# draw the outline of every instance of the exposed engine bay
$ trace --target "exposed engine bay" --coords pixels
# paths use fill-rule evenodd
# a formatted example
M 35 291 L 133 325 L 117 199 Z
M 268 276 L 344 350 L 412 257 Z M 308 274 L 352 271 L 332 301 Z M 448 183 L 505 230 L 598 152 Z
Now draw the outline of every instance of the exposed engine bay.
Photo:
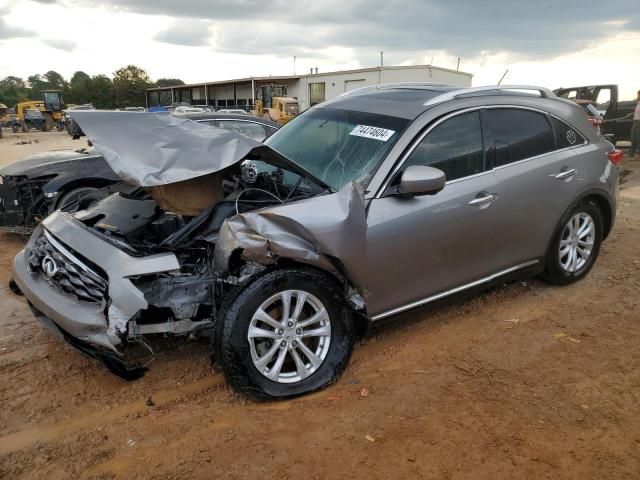
M 117 192 L 98 200 L 113 188 L 85 196 L 61 210 L 99 235 L 101 239 L 132 257 L 146 258 L 155 254 L 174 254 L 180 269 L 128 277 L 132 284 L 141 291 L 148 306 L 129 318 L 114 305 L 105 291 L 104 299 L 109 336 L 121 340 L 109 366 L 114 372 L 124 377 L 137 377 L 154 356 L 151 347 L 143 336 L 149 334 L 197 335 L 210 336 L 216 313 L 228 290 L 267 267 L 255 263 L 237 262 L 237 268 L 223 273 L 214 270 L 213 257 L 218 232 L 226 219 L 238 214 L 319 195 L 327 191 L 300 176 L 258 160 L 247 160 L 215 174 L 184 181 L 185 187 L 193 192 L 203 192 L 201 204 L 211 199 L 210 192 L 202 188 L 206 181 L 219 183 L 221 190 L 218 200 L 195 216 L 183 215 L 169 209 L 171 201 L 164 202 L 166 194 L 154 195 L 153 189 L 122 184 Z M 96 300 L 86 293 L 89 280 L 82 278 L 59 279 L 57 275 L 49 279 L 57 288 L 84 301 Z M 42 263 L 47 255 L 56 256 L 50 251 L 38 252 L 32 247 L 30 264 L 33 270 L 42 270 Z M 69 255 L 96 272 L 101 269 L 74 251 Z M 71 249 L 67 246 L 58 246 L 64 255 Z

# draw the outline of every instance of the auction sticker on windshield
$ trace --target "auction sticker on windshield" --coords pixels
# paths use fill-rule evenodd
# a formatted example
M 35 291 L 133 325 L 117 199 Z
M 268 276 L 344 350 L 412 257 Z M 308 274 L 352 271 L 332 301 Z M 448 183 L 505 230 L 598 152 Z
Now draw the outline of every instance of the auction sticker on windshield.
M 350 133 L 350 135 L 358 136 L 368 138 L 374 139 L 386 142 L 390 139 L 395 132 L 396 131 L 377 127 L 363 125 L 357 125 Z

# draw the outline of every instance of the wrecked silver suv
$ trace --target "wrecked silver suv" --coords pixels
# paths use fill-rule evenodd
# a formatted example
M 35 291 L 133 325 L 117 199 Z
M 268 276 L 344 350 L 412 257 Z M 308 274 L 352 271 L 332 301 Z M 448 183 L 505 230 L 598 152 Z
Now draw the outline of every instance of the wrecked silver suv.
M 14 279 L 38 318 L 84 352 L 102 360 L 114 373 L 134 379 L 145 371 L 136 346 L 149 349 L 146 334 L 202 335 L 211 338 L 214 357 L 235 389 L 255 398 L 281 398 L 312 391 L 331 383 L 347 366 L 354 341 L 371 322 L 464 291 L 512 278 L 543 273 L 552 282 L 564 285 L 586 276 L 614 222 L 620 154 L 590 126 L 580 107 L 535 87 L 461 89 L 428 85 L 397 85 L 354 91 L 306 111 L 281 129 L 263 145 L 236 134 L 174 117 L 110 112 L 73 112 L 74 118 L 127 186 L 100 201 L 85 197 L 48 217 L 36 230 L 24 250 L 15 258 Z

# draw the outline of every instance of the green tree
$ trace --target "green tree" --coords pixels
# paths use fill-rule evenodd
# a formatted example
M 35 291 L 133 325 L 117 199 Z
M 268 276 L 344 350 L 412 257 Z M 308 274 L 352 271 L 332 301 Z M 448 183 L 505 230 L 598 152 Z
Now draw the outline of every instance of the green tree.
M 76 71 L 69 82 L 68 90 L 66 93 L 66 99 L 67 103 L 78 104 L 82 104 L 91 103 L 90 97 L 91 98 L 93 89 L 92 80 L 89 75 L 82 71 Z
M 51 89 L 64 90 L 68 85 L 66 81 L 62 76 L 62 75 L 55 71 L 52 70 L 45 73 L 43 77 L 49 87 L 46 88 Z
M 14 76 L 8 76 L 1 80 L 0 81 L 0 103 L 4 104 L 10 108 L 14 107 L 17 103 L 29 100 L 31 95 L 31 91 L 27 86 L 26 82 L 22 78 Z
M 145 91 L 153 85 L 147 72 L 141 68 L 134 65 L 129 65 L 119 69 L 114 72 L 113 83 L 116 107 L 140 106 L 145 104 Z
M 167 87 L 179 85 L 186 85 L 184 84 L 186 83 L 179 79 L 165 78 L 161 78 L 156 81 L 155 84 L 156 87 Z
M 91 90 L 89 98 L 89 102 L 99 109 L 110 109 L 115 107 L 115 103 L 113 83 L 110 78 L 104 75 L 96 75 L 91 78 Z

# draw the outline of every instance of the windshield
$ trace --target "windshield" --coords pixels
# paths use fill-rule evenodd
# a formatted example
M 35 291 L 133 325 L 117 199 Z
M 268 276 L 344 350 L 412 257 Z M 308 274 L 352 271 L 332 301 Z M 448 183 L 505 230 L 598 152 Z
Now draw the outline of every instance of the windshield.
M 267 139 L 265 143 L 302 167 L 337 191 L 350 181 L 360 180 L 366 185 L 382 160 L 401 134 L 408 123 L 406 119 L 362 112 L 316 107 L 295 118 Z

